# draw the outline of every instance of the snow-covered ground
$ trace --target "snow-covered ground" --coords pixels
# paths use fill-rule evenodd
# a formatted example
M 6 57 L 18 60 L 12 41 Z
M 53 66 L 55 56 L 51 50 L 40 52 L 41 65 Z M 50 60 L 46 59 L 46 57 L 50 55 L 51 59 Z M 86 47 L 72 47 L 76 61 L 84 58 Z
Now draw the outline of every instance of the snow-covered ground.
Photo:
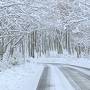
M 27 63 L 22 65 L 13 67 L 10 69 L 5 70 L 7 71 L 1 72 L 0 73 L 0 90 L 36 90 L 36 89 L 38 82 L 38 81 L 43 70 L 43 66 L 41 65 Z
M 63 57 L 61 58 L 42 58 L 36 59 L 32 59 L 32 62 L 43 63 L 53 63 L 62 64 L 66 64 L 78 66 L 86 68 L 90 68 L 90 60 L 85 58 L 79 58 L 79 59 L 71 57 L 65 57 L 67 58 Z
M 81 58 L 77 58 L 74 54 L 74 56 L 72 55 L 68 55 L 68 53 L 67 52 L 63 53 L 65 54 L 59 55 L 55 52 L 50 52 L 50 54 L 49 55 L 51 56 L 46 55 L 47 56 L 43 56 L 39 58 L 37 58 L 31 59 L 33 58 L 29 59 L 32 61 L 30 62 L 44 63 L 53 63 L 62 64 L 66 64 L 73 65 L 86 68 L 90 68 L 90 58 L 84 58 L 86 57 Z M 28 58 L 27 57 L 27 59 L 28 59 Z
M 49 80 L 52 86 L 52 84 L 54 84 L 54 88 L 52 87 L 50 87 L 50 90 L 67 90 L 65 89 L 70 90 L 75 90 L 69 82 L 68 80 L 62 72 L 62 70 L 61 72 L 57 66 L 58 65 L 63 65 L 63 64 L 67 66 L 65 67 L 70 67 L 78 70 L 84 73 L 89 76 L 90 76 L 90 71 L 89 73 L 90 65 L 90 60 L 85 58 L 80 58 L 78 59 L 74 57 L 69 56 L 65 56 L 63 55 L 61 56 L 60 56 L 56 58 L 56 56 L 54 57 L 48 57 L 34 58 L 36 59 L 29 58 L 25 61 L 28 61 L 24 64 L 14 66 L 11 68 L 0 72 L 0 90 L 43 90 L 41 89 L 37 89 L 39 83 L 45 67 L 48 66 L 49 70 L 47 73 L 47 78 L 51 80 Z M 46 82 L 47 83 L 48 79 Z M 44 89 L 47 90 L 49 89 Z M 77 67 L 78 66 L 80 67 Z
M 7 69 L 6 71 L 0 73 L 0 82 L 1 80 L 0 85 L 0 90 L 38 90 L 35 88 L 37 88 L 40 78 L 43 72 L 44 66 L 45 65 L 42 65 L 34 63 L 28 63 L 18 66 L 12 67 L 11 69 Z M 48 67 L 50 67 L 50 71 L 48 75 L 50 78 L 47 78 L 51 80 L 49 81 L 54 84 L 54 87 L 52 88 L 51 86 L 50 90 L 55 90 L 53 89 L 57 90 L 61 90 L 59 89 L 63 90 L 66 90 L 67 87 L 69 88 L 67 90 L 74 90 L 73 88 L 69 83 L 65 77 L 62 73 L 63 72 L 59 72 L 59 71 L 56 67 L 50 66 Z M 60 78 L 63 80 L 60 81 Z M 60 77 L 59 79 L 59 75 Z M 57 74 L 58 73 L 60 74 Z

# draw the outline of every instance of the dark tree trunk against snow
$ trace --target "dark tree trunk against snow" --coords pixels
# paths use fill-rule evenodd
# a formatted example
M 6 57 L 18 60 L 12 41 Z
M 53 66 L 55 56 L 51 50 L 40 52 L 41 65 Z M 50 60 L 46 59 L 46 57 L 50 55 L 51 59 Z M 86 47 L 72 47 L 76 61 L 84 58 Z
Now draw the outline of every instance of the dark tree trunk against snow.
M 81 56 L 81 48 L 79 44 L 78 48 L 79 48 L 78 54 L 79 52 L 79 59 Z
M 14 48 L 12 47 L 13 43 L 13 41 L 11 41 L 10 46 L 10 56 L 12 57 L 13 56 Z
M 70 35 L 70 31 L 66 30 L 65 41 L 66 46 L 66 50 L 67 50 L 70 55 L 71 53 L 71 45 L 70 41 L 71 43 Z
M 34 42 L 34 32 L 32 32 L 31 35 L 31 57 L 35 58 L 33 57 L 35 57 L 34 52 L 34 47 L 35 49 Z
M 75 45 L 71 46 L 71 51 L 74 56 L 74 46 Z
M 60 42 L 58 42 L 58 54 L 63 54 L 63 51 L 62 46 Z
M 19 50 L 20 54 L 22 51 L 22 41 L 20 41 Z
M 81 56 L 81 48 L 79 44 L 78 46 L 76 46 L 77 58 L 80 58 Z
M 24 43 L 24 39 L 22 39 L 22 53 L 24 59 L 25 57 L 25 50 Z
M 4 38 L 2 38 L 4 37 L 0 38 L 0 60 L 3 60 L 4 48 Z
M 37 31 L 34 31 L 34 43 L 35 49 L 36 51 L 36 47 L 37 35 Z
M 31 55 L 30 49 L 31 51 L 30 46 L 30 34 L 28 34 L 28 53 L 30 57 Z
M 90 55 L 90 47 L 88 47 L 88 55 Z
M 67 43 L 65 43 L 66 47 L 66 51 L 68 48 L 68 31 L 66 30 L 65 40 L 66 38 L 65 42 Z
M 71 47 L 70 40 L 71 42 L 70 37 L 70 32 L 68 32 L 68 53 L 71 54 Z

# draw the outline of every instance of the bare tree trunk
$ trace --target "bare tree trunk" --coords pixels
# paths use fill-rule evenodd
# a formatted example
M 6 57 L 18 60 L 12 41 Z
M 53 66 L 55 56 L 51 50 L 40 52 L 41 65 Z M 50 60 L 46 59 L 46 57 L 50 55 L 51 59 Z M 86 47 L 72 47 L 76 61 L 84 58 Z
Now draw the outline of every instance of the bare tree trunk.
M 58 54 L 63 54 L 63 51 L 62 46 L 60 42 L 58 42 Z
M 2 37 L 0 41 L 0 60 L 3 60 L 4 48 L 4 38 Z
M 70 32 L 68 32 L 68 53 L 71 54 L 71 49 L 70 38 Z
M 33 57 L 35 57 L 34 52 L 34 32 L 32 32 L 31 35 L 31 57 L 35 58 Z
M 24 59 L 25 57 L 25 49 L 24 44 L 24 40 L 22 40 L 22 53 Z
M 28 34 L 28 52 L 29 56 L 31 56 L 30 49 L 31 51 L 30 46 L 30 34 Z

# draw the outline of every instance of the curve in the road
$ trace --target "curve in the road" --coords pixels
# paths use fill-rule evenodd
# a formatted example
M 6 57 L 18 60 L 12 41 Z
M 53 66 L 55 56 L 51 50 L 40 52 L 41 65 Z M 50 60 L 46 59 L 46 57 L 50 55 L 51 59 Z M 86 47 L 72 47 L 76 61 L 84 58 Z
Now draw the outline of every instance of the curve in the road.
M 76 89 L 77 90 L 90 90 L 90 76 L 87 75 L 83 73 L 76 69 L 69 67 L 59 67 L 59 68 L 64 74 L 70 82 Z M 70 80 L 72 80 L 78 85 L 76 85 Z M 78 87 L 77 88 L 77 86 L 78 86 Z

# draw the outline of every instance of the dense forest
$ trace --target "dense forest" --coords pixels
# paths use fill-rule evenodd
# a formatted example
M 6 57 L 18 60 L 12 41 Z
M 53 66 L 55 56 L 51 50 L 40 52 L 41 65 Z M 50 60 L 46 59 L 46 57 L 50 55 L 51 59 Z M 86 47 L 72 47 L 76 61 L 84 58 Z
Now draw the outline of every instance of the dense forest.
M 58 53 L 59 54 L 63 54 L 65 50 L 66 51 L 71 55 L 75 55 L 77 58 L 84 57 L 89 57 L 90 55 L 90 1 L 88 0 L 0 0 L 0 58 L 3 63 L 4 59 L 13 64 L 17 63 L 18 60 L 16 59 L 22 57 L 24 62 L 26 57 L 31 57 L 35 58 L 36 57 L 40 57 L 43 55 L 50 55 L 50 52 L 54 51 Z

